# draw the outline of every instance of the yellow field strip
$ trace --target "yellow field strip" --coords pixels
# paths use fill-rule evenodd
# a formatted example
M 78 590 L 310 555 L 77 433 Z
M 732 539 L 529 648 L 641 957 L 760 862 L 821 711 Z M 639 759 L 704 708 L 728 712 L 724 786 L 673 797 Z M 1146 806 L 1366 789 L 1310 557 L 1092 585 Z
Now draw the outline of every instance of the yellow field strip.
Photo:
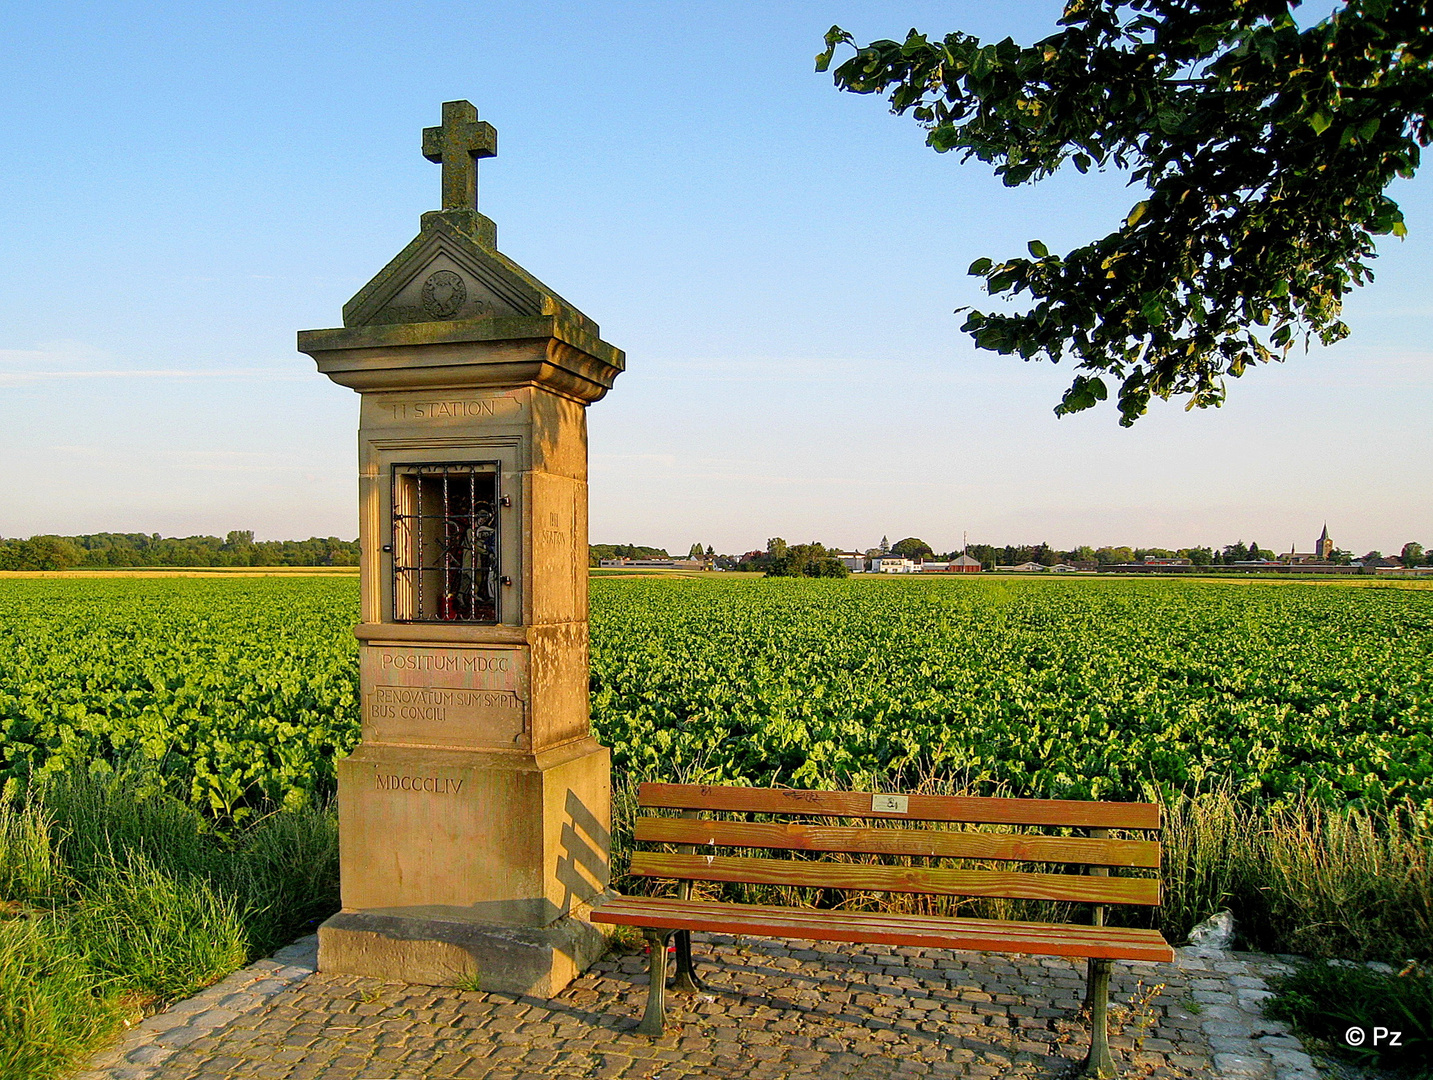
M 238 578 L 280 576 L 288 577 L 307 576 L 358 576 L 358 567 L 246 567 L 224 568 L 184 567 L 157 567 L 153 568 L 91 568 L 56 571 L 0 571 L 0 579 L 91 578 L 234 577 Z

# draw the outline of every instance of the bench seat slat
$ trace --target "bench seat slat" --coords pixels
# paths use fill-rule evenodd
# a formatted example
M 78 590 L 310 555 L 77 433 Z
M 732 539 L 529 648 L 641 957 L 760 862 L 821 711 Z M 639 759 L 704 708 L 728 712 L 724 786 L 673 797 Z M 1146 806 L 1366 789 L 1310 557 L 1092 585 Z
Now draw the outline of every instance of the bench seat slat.
M 639 805 L 644 808 L 668 808 L 673 809 L 999 824 L 1157 830 L 1160 826 L 1160 809 L 1156 803 L 1121 803 L 1089 801 L 909 795 L 906 813 L 887 813 L 872 811 L 872 793 L 772 788 L 749 788 L 714 785 L 683 785 L 646 782 L 639 789 Z
M 807 909 L 642 897 L 615 897 L 592 912 L 592 921 L 666 929 L 965 950 L 1011 952 L 1040 955 L 1171 962 L 1174 952 L 1157 931 L 1127 928 L 1029 923 Z
M 960 858 L 1043 863 L 1072 863 L 1097 866 L 1154 869 L 1160 866 L 1160 845 L 1157 841 L 1092 839 L 948 830 L 832 826 L 822 824 L 725 821 L 664 817 L 641 817 L 635 823 L 634 839 L 639 842 L 693 844 L 697 845 L 946 858 Z
M 857 927 L 868 928 L 878 926 L 897 932 L 915 931 L 933 926 L 939 929 L 951 924 L 967 924 L 971 927 L 996 926 L 1005 931 L 1017 931 L 1023 938 L 1056 940 L 1069 936 L 1069 932 L 1093 931 L 1101 940 L 1128 941 L 1152 940 L 1149 935 L 1159 936 L 1155 931 L 1133 928 L 1028 922 L 1016 920 L 995 920 L 932 916 L 904 913 L 851 911 L 679 899 L 663 897 L 621 896 L 601 904 L 601 910 L 612 916 L 599 921 L 615 922 L 623 910 L 634 911 L 633 904 L 647 915 L 657 912 L 654 917 L 667 918 L 669 913 L 690 907 L 694 912 L 747 913 L 766 922 L 787 917 L 805 926 L 816 927 L 827 921 L 843 923 L 849 918 Z M 644 925 L 666 925 L 649 922 Z
M 1159 879 L 891 866 L 798 859 L 749 858 L 649 852 L 633 852 L 629 871 L 633 876 L 822 888 L 959 896 L 1018 898 L 1100 904 L 1113 903 L 1159 905 Z

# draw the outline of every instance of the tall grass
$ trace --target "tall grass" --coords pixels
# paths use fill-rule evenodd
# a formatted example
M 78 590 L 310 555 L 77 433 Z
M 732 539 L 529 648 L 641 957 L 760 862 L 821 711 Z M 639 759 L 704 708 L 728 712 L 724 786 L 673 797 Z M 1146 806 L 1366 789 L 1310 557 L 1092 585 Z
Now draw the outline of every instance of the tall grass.
M 165 789 L 152 772 L 128 771 L 102 776 L 55 775 L 23 800 L 0 800 L 0 1080 L 44 1080 L 62 1075 L 116 1031 L 121 1022 L 193 993 L 292 938 L 338 907 L 335 815 L 320 808 L 273 813 L 234 833 L 225 833 Z
M 1234 913 L 1241 943 L 1248 948 L 1325 958 L 1402 960 L 1433 957 L 1433 830 L 1426 816 L 1409 804 L 1380 813 L 1328 807 L 1309 799 L 1278 809 L 1246 803 L 1225 791 L 1171 797 L 1163 807 L 1162 904 L 1154 913 L 1130 907 L 1106 909 L 1111 924 L 1158 926 L 1171 942 L 1183 942 L 1196 924 L 1226 907 Z M 925 898 L 887 894 L 858 894 L 766 887 L 697 885 L 699 893 L 745 901 L 792 902 L 894 911 L 912 911 L 1038 921 L 1085 921 L 1089 914 L 1081 906 L 1028 900 Z M 619 888 L 641 893 L 657 887 L 652 882 L 622 878 L 630 856 L 640 777 L 618 773 L 613 784 L 613 865 Z M 903 790 L 933 794 L 959 794 L 956 784 L 928 778 L 910 788 L 873 781 L 872 790 Z M 1045 867 L 1004 864 L 1003 869 L 1050 869 Z
M 1401 960 L 1433 957 L 1433 831 L 1425 815 L 1409 804 L 1378 812 L 1332 808 L 1308 799 L 1277 810 L 1245 805 L 1223 792 L 1178 799 L 1166 808 L 1163 927 L 1181 937 L 1197 922 L 1224 906 L 1233 911 L 1241 938 L 1250 948 L 1328 958 Z
M 84 1054 L 112 1033 L 131 1008 L 121 995 L 101 985 L 86 964 L 82 950 L 74 949 L 63 925 L 49 916 L 0 919 L 0 1078 L 45 1078 L 63 1074 Z
M 62 887 L 59 858 L 53 843 L 50 818 L 44 808 L 33 802 L 25 803 L 0 797 L 0 903 L 15 911 L 23 903 L 43 903 L 57 894 Z

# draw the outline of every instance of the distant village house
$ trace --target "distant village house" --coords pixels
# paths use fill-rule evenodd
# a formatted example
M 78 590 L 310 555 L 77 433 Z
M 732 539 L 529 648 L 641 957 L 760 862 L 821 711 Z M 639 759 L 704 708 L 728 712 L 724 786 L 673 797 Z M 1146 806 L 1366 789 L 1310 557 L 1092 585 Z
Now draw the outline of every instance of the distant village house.
M 911 573 L 918 572 L 918 567 L 914 561 L 905 557 L 886 554 L 870 558 L 870 571 L 874 573 Z

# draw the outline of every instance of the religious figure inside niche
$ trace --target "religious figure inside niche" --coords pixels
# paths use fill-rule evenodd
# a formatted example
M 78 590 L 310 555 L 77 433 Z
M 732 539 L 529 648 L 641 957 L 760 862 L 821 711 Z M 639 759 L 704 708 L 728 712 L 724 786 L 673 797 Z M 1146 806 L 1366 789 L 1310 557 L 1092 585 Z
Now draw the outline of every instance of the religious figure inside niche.
M 447 621 L 496 621 L 497 570 L 494 513 L 490 503 L 482 502 L 473 507 L 471 512 L 446 516 L 442 550 L 443 589 L 437 614 L 439 619 Z

